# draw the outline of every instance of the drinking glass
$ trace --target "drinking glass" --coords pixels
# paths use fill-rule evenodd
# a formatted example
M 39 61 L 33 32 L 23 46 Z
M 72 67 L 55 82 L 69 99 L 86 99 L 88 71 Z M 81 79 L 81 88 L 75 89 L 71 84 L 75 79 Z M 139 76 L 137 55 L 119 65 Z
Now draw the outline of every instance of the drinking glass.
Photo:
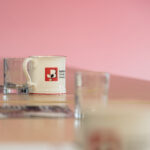
M 108 95 L 109 84 L 109 80 L 110 76 L 109 73 L 99 72 L 83 71 L 81 72 L 77 72 L 75 78 L 75 114 L 75 118 L 80 118 L 84 115 L 84 111 L 88 110 L 89 111 L 93 111 L 95 110 L 95 106 L 100 105 L 104 105 L 104 107 L 107 103 Z
M 3 58 L 0 58 L 0 93 L 4 92 L 3 91 Z
M 115 106 L 107 106 L 106 108 L 102 107 L 97 108 L 96 111 L 92 112 L 85 112 L 84 116 L 85 117 L 81 119 L 81 124 L 80 129 L 76 138 L 77 144 L 78 142 L 78 147 L 83 150 L 149 150 L 150 148 L 150 117 L 149 119 L 150 113 L 149 108 L 142 105 L 138 106 L 139 105 L 132 106 L 128 104 L 126 105 L 120 105 L 122 104 Z
M 25 83 L 26 83 L 26 78 L 24 74 L 22 65 L 24 60 L 24 58 L 4 58 L 3 60 L 4 70 L 3 68 L 4 76 L 4 94 L 10 94 L 14 93 L 19 94 L 24 93 L 24 94 L 28 93 L 28 88 Z

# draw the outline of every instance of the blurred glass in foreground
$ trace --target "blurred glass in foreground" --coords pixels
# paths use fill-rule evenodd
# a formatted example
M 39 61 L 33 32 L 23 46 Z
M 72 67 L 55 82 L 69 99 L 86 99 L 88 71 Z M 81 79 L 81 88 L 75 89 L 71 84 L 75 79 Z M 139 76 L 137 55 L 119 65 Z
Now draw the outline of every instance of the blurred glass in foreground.
M 75 118 L 80 118 L 84 115 L 84 111 L 88 111 L 90 112 L 94 110 L 95 110 L 95 106 L 100 105 L 106 106 L 105 105 L 107 104 L 109 85 L 109 80 L 110 76 L 109 73 L 96 72 L 84 71 L 82 72 L 78 72 L 76 73 L 75 84 Z
M 85 112 L 84 116 L 81 120 L 81 124 L 80 128 L 76 137 L 76 141 L 78 144 L 78 149 L 87 150 L 149 150 L 150 148 L 150 113 L 149 108 L 143 107 L 136 105 L 134 107 L 129 105 L 123 105 L 119 104 L 121 105 L 115 105 L 107 106 L 107 108 L 101 107 L 97 107 L 96 111 L 90 112 Z

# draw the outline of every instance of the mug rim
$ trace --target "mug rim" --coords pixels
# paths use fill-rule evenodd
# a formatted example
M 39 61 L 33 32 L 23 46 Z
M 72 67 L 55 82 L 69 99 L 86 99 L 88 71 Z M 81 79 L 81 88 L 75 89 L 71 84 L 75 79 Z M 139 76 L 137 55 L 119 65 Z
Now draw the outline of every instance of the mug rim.
M 31 57 L 36 58 L 34 57 L 41 58 L 66 58 L 66 56 L 61 56 L 57 55 L 59 56 L 53 55 L 55 56 L 28 56 Z

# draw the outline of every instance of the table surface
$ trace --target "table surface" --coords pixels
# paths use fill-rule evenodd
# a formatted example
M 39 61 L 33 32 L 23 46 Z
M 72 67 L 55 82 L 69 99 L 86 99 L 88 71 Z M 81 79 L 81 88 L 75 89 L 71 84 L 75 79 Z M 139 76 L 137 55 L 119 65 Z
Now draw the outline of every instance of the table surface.
M 39 142 L 54 143 L 71 142 L 74 140 L 75 136 L 76 125 L 78 124 L 78 121 L 73 118 L 47 119 L 46 118 L 34 119 L 6 119 L 0 120 L 0 142 L 15 142 L 19 143 L 26 142 Z M 109 95 L 109 99 L 108 102 L 113 103 L 128 103 L 135 104 L 140 103 L 142 108 L 142 104 L 146 105 L 150 105 L 150 82 L 148 81 L 140 80 L 132 78 L 122 77 L 114 75 L 111 75 Z M 73 82 L 74 74 L 75 70 L 70 69 L 68 74 L 67 85 L 67 95 L 59 95 L 51 96 L 41 95 L 39 96 L 35 95 L 31 95 L 27 96 L 27 95 L 22 96 L 16 95 L 6 95 L 0 94 L 0 105 L 9 104 L 22 104 L 47 105 L 57 103 L 57 104 L 68 105 L 73 111 L 74 107 L 74 95 Z

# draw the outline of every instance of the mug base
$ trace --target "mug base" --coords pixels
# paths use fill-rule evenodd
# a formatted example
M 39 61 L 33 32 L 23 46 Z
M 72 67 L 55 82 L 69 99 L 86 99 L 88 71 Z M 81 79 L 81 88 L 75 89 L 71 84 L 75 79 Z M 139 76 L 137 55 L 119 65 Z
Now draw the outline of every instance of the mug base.
M 45 95 L 58 95 L 67 94 L 65 93 L 30 93 L 28 94 L 32 94 Z

